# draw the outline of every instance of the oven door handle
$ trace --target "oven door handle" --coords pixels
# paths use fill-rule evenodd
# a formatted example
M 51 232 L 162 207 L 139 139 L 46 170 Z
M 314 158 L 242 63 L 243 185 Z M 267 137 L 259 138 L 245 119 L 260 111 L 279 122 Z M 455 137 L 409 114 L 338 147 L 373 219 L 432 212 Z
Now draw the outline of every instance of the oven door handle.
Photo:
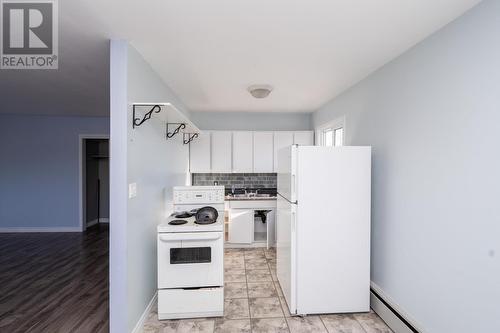
M 217 240 L 221 238 L 221 233 L 199 234 L 171 233 L 173 234 L 161 234 L 159 237 L 160 240 L 165 242 L 174 241 L 190 241 L 213 240 Z

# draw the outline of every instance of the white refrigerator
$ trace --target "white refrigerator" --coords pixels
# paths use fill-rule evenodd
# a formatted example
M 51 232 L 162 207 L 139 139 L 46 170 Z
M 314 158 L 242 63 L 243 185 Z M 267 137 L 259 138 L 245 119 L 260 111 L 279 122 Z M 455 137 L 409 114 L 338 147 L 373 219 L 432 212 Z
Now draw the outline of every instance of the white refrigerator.
M 293 145 L 278 151 L 277 251 L 277 276 L 282 289 L 291 314 L 304 315 L 309 314 L 363 312 L 369 311 L 370 283 L 370 219 L 371 197 L 371 147 L 346 146 L 342 147 L 302 146 Z

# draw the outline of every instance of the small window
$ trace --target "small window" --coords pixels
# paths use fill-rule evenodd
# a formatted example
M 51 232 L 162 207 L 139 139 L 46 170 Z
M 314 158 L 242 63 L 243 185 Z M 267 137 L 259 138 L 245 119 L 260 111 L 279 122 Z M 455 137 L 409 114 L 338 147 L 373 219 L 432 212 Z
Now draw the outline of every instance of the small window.
M 343 146 L 344 142 L 344 118 L 342 118 L 329 123 L 324 125 L 317 128 L 317 137 L 319 141 L 315 144 L 325 146 Z
M 334 134 L 334 140 L 333 145 L 336 146 L 343 146 L 343 127 L 342 127 L 335 129 Z
M 334 144 L 334 132 L 332 129 L 328 129 L 323 132 L 325 144 L 324 142 L 325 147 L 326 146 L 333 146 Z

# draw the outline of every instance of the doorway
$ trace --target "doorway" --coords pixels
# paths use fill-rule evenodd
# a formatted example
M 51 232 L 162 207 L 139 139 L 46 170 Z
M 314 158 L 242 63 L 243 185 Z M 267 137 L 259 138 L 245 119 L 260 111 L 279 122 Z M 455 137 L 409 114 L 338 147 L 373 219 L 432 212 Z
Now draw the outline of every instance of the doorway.
M 81 168 L 81 219 L 82 231 L 95 225 L 105 224 L 109 224 L 109 139 L 100 137 L 81 137 L 81 159 L 82 163 Z

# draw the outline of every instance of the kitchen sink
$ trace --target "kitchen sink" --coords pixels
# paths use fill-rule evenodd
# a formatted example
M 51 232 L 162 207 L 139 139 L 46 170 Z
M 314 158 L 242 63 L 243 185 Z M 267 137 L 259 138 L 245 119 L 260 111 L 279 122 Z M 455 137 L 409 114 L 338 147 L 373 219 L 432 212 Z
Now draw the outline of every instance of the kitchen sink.
M 245 194 L 233 194 L 235 195 L 229 194 L 228 197 L 244 199 L 250 199 L 263 198 L 267 198 L 274 197 L 269 194 L 260 193 L 254 194 L 256 193 L 249 193 Z

